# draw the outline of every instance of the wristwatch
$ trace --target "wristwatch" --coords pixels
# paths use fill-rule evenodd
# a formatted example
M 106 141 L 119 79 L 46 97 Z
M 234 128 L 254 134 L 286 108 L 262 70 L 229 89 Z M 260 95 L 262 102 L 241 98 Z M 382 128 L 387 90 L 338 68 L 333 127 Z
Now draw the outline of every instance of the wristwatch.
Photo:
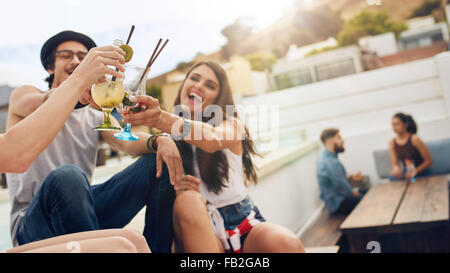
M 191 122 L 188 120 L 184 118 L 183 119 L 183 128 L 181 134 L 180 134 L 176 136 L 172 136 L 173 139 L 176 140 L 180 140 L 185 137 L 189 135 L 190 134 L 191 126 Z

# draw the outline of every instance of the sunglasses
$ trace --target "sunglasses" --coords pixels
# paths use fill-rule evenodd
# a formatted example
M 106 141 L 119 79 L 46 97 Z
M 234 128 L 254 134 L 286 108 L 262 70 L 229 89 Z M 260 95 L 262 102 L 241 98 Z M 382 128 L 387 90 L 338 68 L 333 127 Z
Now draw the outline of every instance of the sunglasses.
M 71 59 L 75 56 L 73 55 L 77 55 L 78 59 L 81 61 L 84 59 L 87 54 L 87 52 L 81 52 L 83 51 L 76 52 L 76 53 L 70 50 L 60 50 L 62 51 L 57 51 L 56 54 L 58 56 L 64 60 L 73 60 Z

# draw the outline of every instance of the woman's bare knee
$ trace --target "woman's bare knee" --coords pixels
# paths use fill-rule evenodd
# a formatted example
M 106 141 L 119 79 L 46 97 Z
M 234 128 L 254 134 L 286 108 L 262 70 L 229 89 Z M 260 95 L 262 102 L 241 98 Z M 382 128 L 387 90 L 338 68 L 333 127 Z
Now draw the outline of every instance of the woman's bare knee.
M 244 252 L 281 252 L 292 253 L 305 252 L 303 245 L 300 239 L 291 231 L 285 227 L 269 223 L 261 223 L 253 228 L 250 232 L 245 243 L 244 248 Z
M 193 191 L 185 191 L 177 196 L 174 205 L 174 218 L 180 223 L 186 222 L 190 223 L 194 222 L 200 218 L 207 216 L 207 211 L 204 200 L 200 193 Z
M 300 239 L 298 238 L 293 234 L 292 235 L 288 234 L 280 234 L 277 236 L 279 241 L 278 248 L 279 252 L 285 252 L 292 253 L 305 252 L 303 245 Z

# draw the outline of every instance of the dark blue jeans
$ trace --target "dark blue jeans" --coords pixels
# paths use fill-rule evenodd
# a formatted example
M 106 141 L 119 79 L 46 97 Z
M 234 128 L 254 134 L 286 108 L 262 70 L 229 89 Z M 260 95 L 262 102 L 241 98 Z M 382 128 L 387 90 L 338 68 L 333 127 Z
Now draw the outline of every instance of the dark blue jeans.
M 25 215 L 20 222 L 17 234 L 19 245 L 56 236 L 78 232 L 93 230 L 115 228 L 121 228 L 128 224 L 141 209 L 146 205 L 145 225 L 143 234 L 152 252 L 170 252 L 173 238 L 172 216 L 175 193 L 170 183 L 168 172 L 165 165 L 160 178 L 156 178 L 156 155 L 149 154 L 143 156 L 133 164 L 104 183 L 91 186 L 85 174 L 79 167 L 72 165 L 64 165 L 51 172 L 44 181 L 28 207 Z

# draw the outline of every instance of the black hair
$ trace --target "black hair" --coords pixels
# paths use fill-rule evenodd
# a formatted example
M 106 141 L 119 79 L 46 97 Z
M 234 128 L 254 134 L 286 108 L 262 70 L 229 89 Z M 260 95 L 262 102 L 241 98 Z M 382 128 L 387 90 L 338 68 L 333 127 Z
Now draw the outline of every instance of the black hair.
M 326 140 L 335 136 L 339 133 L 339 129 L 331 128 L 327 129 L 325 129 L 321 134 L 320 138 L 323 144 L 325 144 Z
M 403 114 L 405 113 L 398 113 L 394 115 L 394 118 L 398 118 L 406 127 L 407 132 L 408 132 L 412 134 L 416 134 L 417 132 L 417 126 L 415 121 L 411 115 Z
M 49 69 L 54 69 L 55 60 L 56 56 L 56 48 L 52 50 L 52 51 L 47 57 L 44 61 L 44 65 L 47 71 Z M 54 74 L 55 73 L 51 74 L 44 80 L 47 82 L 48 82 L 49 88 L 50 89 L 52 85 L 54 78 Z

